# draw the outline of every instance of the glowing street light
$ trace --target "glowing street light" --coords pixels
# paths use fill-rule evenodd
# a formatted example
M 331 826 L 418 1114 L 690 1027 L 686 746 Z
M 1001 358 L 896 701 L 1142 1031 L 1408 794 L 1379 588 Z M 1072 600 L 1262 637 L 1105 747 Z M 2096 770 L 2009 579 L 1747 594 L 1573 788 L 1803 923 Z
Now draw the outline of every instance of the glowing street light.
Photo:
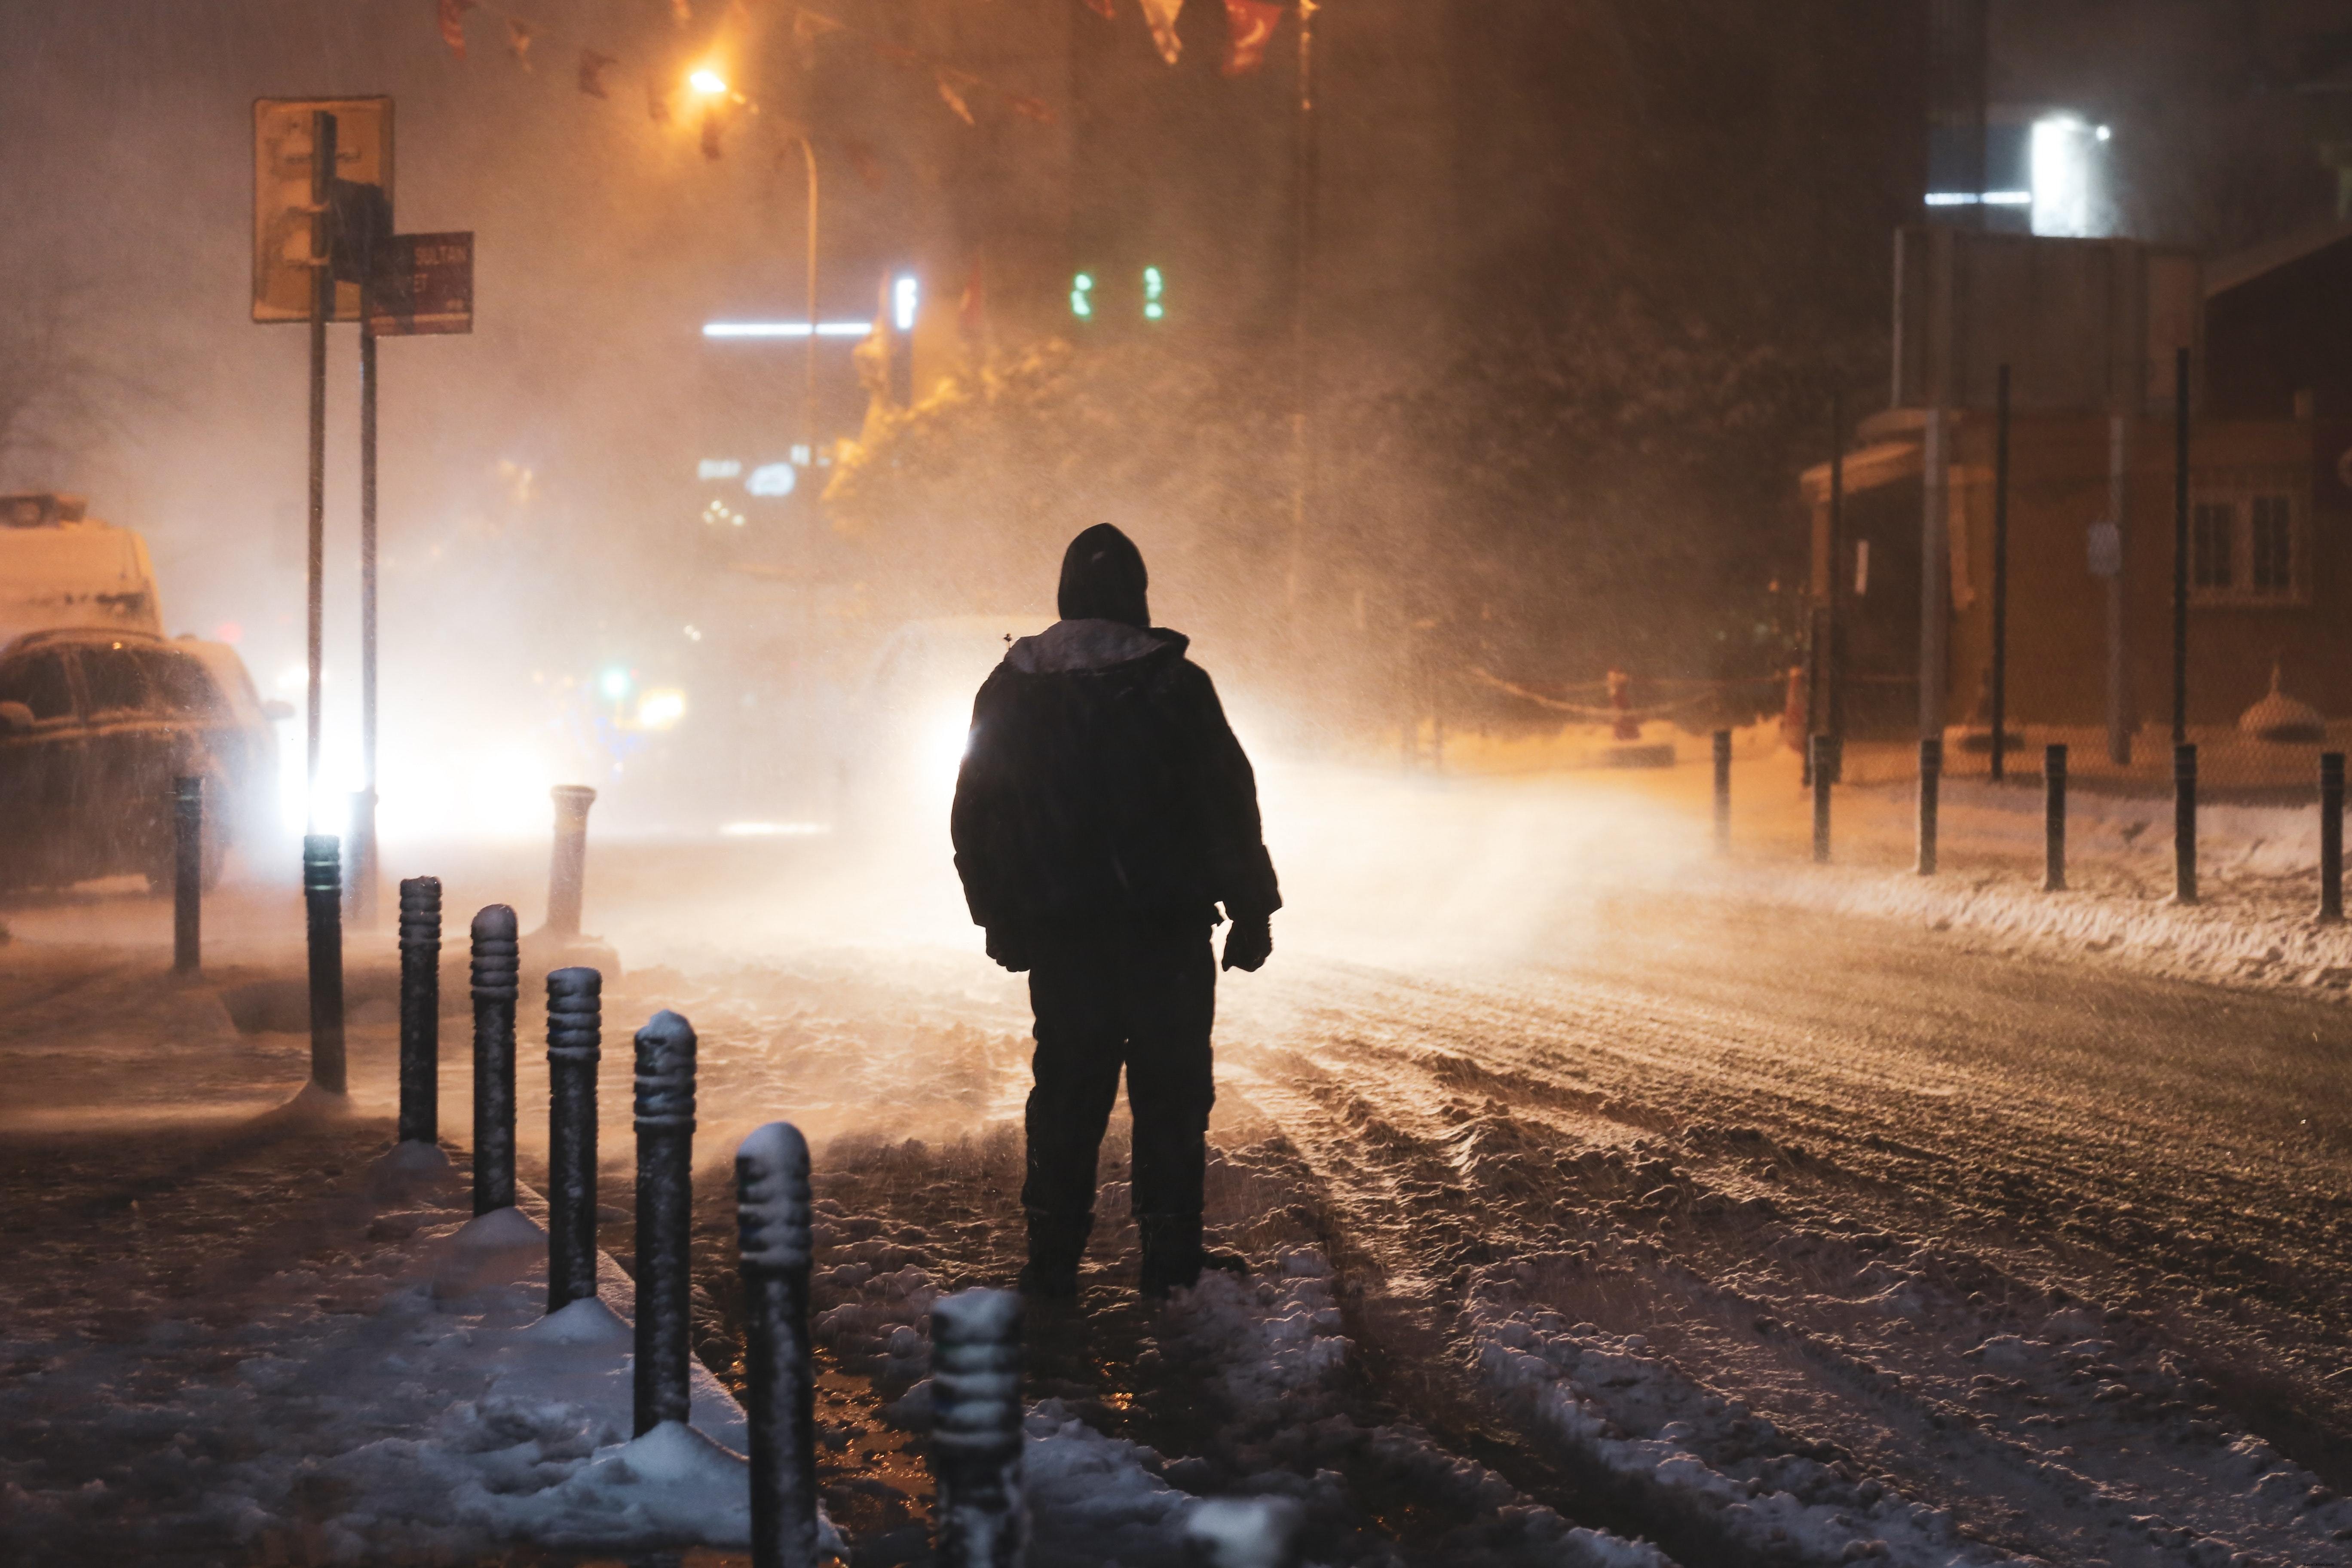
M 709 68 L 695 69 L 688 77 L 688 85 L 697 93 L 707 96 L 723 96 L 729 91 L 728 84 L 718 72 Z

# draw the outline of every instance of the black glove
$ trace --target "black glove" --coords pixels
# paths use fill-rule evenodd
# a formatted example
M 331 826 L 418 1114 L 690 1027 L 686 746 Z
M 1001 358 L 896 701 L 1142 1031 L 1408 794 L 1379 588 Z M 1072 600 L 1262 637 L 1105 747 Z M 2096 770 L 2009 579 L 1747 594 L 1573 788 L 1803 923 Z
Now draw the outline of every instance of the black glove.
M 1002 925 L 986 928 L 986 951 L 989 957 L 1009 972 L 1018 973 L 1030 970 L 1033 961 L 1029 941 L 1025 931 L 1012 926 Z
M 1233 921 L 1225 942 L 1222 963 L 1223 969 L 1255 972 L 1261 968 L 1270 955 L 1273 948 L 1269 915 L 1237 917 Z

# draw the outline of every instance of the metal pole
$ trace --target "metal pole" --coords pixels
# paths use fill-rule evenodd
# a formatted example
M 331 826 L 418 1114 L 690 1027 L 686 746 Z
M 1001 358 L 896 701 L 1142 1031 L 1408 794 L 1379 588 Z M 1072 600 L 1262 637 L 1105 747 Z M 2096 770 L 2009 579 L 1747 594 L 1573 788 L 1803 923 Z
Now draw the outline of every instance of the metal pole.
M 1730 780 L 1732 755 L 1732 732 L 1728 730 L 1719 729 L 1713 731 L 1714 827 L 1716 850 L 1719 854 L 1727 854 L 1730 847 Z
M 2174 770 L 2175 797 L 2176 899 L 2181 904 L 2196 904 L 2198 899 L 2197 830 L 2198 758 L 2196 745 L 2184 743 L 2176 746 Z
M 812 471 L 815 463 L 816 426 L 818 273 L 819 182 L 817 166 L 811 140 L 805 134 L 799 138 L 805 163 L 807 188 L 805 282 L 806 315 L 810 329 L 804 346 L 804 377 L 801 426 Z
M 478 1216 L 515 1204 L 515 1028 L 519 980 L 518 923 L 512 908 L 496 903 L 480 910 L 471 923 L 471 991 L 474 1018 L 473 1167 L 473 1210 Z
M 404 879 L 400 886 L 398 938 L 401 959 L 400 1101 L 398 1136 L 401 1142 L 437 1144 L 438 1055 L 438 972 L 442 926 L 441 885 L 437 878 L 422 877 Z
M 2066 888 L 2066 805 L 2068 748 L 2063 744 L 2046 745 L 2043 767 L 2045 793 L 2045 891 L 2063 891 Z
M 309 835 L 304 837 L 304 884 L 308 932 L 309 997 L 311 1047 L 311 1084 L 338 1096 L 346 1092 L 342 955 L 339 842 L 333 835 Z
M 812 1233 L 809 1152 L 804 1138 L 792 1124 L 773 1121 L 753 1131 L 739 1147 L 736 1162 L 739 1204 L 740 1265 L 745 1300 L 747 1415 L 750 1429 L 752 1568 L 815 1568 L 819 1561 L 814 1416 L 814 1376 L 808 1326 Z
M 546 926 L 551 933 L 575 937 L 581 931 L 584 889 L 584 865 L 587 817 L 597 794 L 593 788 L 580 785 L 556 785 L 550 791 L 555 805 L 555 824 Z
M 362 929 L 373 929 L 377 912 L 379 859 L 376 832 L 378 752 L 377 340 L 366 325 L 366 296 L 363 283 L 360 326 L 361 607 L 361 677 L 362 786 L 353 800 L 353 883 L 352 903 L 354 921 Z
M 696 1036 L 688 1019 L 664 1009 L 635 1035 L 636 1229 L 636 1306 L 633 1377 L 634 1433 L 640 1436 L 665 1421 L 686 1421 L 689 1415 L 690 1300 L 689 1252 L 691 1147 L 695 1121 Z
M 1841 747 L 1844 733 L 1843 599 L 1848 592 L 1843 522 L 1843 396 L 1833 393 L 1832 405 L 1832 445 L 1828 528 L 1830 569 L 1826 647 L 1819 662 L 1819 674 L 1826 688 L 1822 709 L 1826 730 Z
M 1928 408 L 1924 436 L 1923 510 L 1921 541 L 1921 604 L 1918 669 L 1920 703 L 1918 734 L 1941 736 L 1946 727 L 1950 678 L 1948 647 L 1950 615 L 1948 535 L 1950 412 L 1943 407 Z
M 2126 594 L 2129 534 L 2126 521 L 2128 496 L 2127 445 L 2130 423 L 2123 414 L 2115 414 L 2109 421 L 2109 519 L 2116 531 L 2116 572 L 2105 579 L 2106 713 L 2108 758 L 2112 764 L 2120 767 L 2130 764 L 2134 703 L 2126 641 Z
M 174 973 L 194 976 L 201 965 L 201 903 L 203 864 L 203 777 L 183 776 L 174 779 Z
M 1830 858 L 1831 764 L 1829 737 L 1818 733 L 1809 738 L 1809 753 L 1813 814 L 1813 835 L 1812 858 L 1816 863 L 1826 863 Z
M 1292 306 L 1294 393 L 1293 424 L 1294 466 L 1288 567 L 1286 575 L 1286 601 L 1295 605 L 1301 593 L 1313 469 L 1310 417 L 1315 379 L 1309 321 L 1309 309 L 1317 236 L 1317 194 L 1319 153 L 1314 110 L 1313 18 L 1318 7 L 1316 0 L 1298 0 L 1295 167 L 1294 297 Z
M 314 827 L 321 741 L 323 615 L 323 544 L 326 325 L 332 313 L 334 283 L 331 265 L 330 201 L 336 162 L 336 119 L 331 112 L 313 113 L 311 201 L 309 417 L 308 568 L 306 784 L 305 821 Z
M 2320 900 L 2317 919 L 2324 923 L 2338 923 L 2343 919 L 2343 825 L 2345 804 L 2345 753 L 2326 752 L 2320 757 Z
M 1943 761 L 1943 742 L 1939 736 L 1922 737 L 1918 744 L 1918 785 L 1916 872 L 1923 877 L 1936 874 L 1937 867 L 1939 796 L 1940 776 Z
M 1025 1560 L 1025 1511 L 1022 1506 L 1021 1298 L 1010 1291 L 970 1289 L 937 1300 L 932 1308 L 933 1426 L 929 1447 L 935 1483 L 934 1513 L 937 1568 L 1013 1568 Z
M 2172 738 L 2177 747 L 2187 741 L 2188 677 L 2188 616 L 2190 540 L 2189 463 L 2189 349 L 2176 351 L 2176 401 L 2175 548 L 2172 640 L 2173 664 Z
M 2007 726 L 2007 677 L 2010 439 L 2011 428 L 2011 367 L 2005 363 L 1998 369 L 1993 540 L 1991 707 L 1992 748 L 1990 755 L 1990 778 L 1997 783 L 2004 780 Z
M 601 1054 L 601 974 L 592 968 L 572 967 L 555 970 L 547 976 L 548 1015 L 547 1037 L 551 1088 L 548 1310 L 551 1314 L 573 1301 L 597 1296 L 596 1200 L 596 1075 Z

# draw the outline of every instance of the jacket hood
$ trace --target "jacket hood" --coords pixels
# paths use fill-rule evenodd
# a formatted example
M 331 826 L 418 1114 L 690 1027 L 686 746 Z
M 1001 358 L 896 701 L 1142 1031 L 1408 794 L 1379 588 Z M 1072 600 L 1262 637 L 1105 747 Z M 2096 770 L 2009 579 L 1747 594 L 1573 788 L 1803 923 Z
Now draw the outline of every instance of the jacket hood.
M 1057 613 L 1066 620 L 1100 619 L 1124 623 L 1135 628 L 1149 628 L 1150 622 L 1147 598 L 1148 574 L 1139 549 L 1118 528 L 1104 522 L 1084 530 L 1070 543 L 1064 557 L 1058 586 Z
M 1005 657 L 1005 663 L 1019 672 L 1034 675 L 1097 671 L 1144 659 L 1171 649 L 1180 658 L 1189 644 L 1184 635 L 1164 628 L 1138 627 L 1118 620 L 1087 617 L 1063 619 L 1042 633 L 1015 641 Z

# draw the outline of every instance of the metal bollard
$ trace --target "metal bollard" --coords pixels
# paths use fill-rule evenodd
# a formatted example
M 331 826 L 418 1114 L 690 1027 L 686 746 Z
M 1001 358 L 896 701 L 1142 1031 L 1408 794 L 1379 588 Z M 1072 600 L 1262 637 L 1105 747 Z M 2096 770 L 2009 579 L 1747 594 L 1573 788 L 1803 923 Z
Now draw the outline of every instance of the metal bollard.
M 2198 762 L 2196 745 L 2183 742 L 2174 748 L 2176 886 L 2176 900 L 2182 904 L 2196 904 L 2198 899 L 2197 828 Z
M 601 1054 L 601 974 L 592 968 L 571 967 L 553 971 L 547 977 L 548 1012 L 547 1038 L 551 1091 L 548 1310 L 551 1314 L 575 1300 L 597 1296 L 596 1198 L 596 1075 Z
M 2343 917 L 2343 822 L 2345 804 L 2345 753 L 2326 752 L 2320 758 L 2320 900 L 2317 919 L 2324 923 L 2339 923 Z
M 546 930 L 560 936 L 578 936 L 582 927 L 584 889 L 585 839 L 589 810 L 597 796 L 593 787 L 558 784 L 550 791 L 556 809 Z
M 1810 737 L 1808 757 L 1812 799 L 1812 858 L 1817 863 L 1827 863 L 1831 857 L 1831 795 L 1830 738 L 1823 733 Z
M 173 795 L 174 849 L 174 973 L 185 975 L 197 974 L 201 964 L 201 906 L 203 867 L 203 777 L 182 776 L 174 778 Z
M 340 882 L 340 846 L 334 836 L 310 835 L 304 837 L 304 884 L 308 933 L 309 986 L 312 1085 L 335 1095 L 346 1093 L 342 954 Z
M 471 922 L 471 992 L 474 1018 L 473 1061 L 473 1203 L 477 1216 L 515 1204 L 515 1089 L 516 1010 L 519 989 L 518 920 L 511 907 L 496 903 L 482 909 Z
M 1943 760 L 1943 742 L 1940 736 L 1923 737 L 1918 743 L 1918 787 L 1916 872 L 1922 876 L 1935 875 L 1937 868 L 1940 783 Z
M 1715 847 L 1717 854 L 1727 854 L 1730 847 L 1730 777 L 1732 756 L 1732 734 L 1730 731 L 1718 729 L 1712 735 L 1714 797 L 1714 824 Z
M 2045 891 L 2066 890 L 2066 804 L 2068 749 L 2064 744 L 2045 745 L 2043 770 L 2045 792 Z
M 686 1421 L 689 1415 L 690 1306 L 689 1251 L 691 1146 L 694 1127 L 696 1036 L 687 1018 L 664 1009 L 635 1035 L 636 1217 L 634 1432 L 642 1435 L 666 1420 Z
M 740 1268 L 746 1312 L 746 1368 L 751 1490 L 751 1552 L 753 1568 L 814 1568 L 819 1559 L 814 1417 L 814 1369 L 808 1327 L 812 1246 L 808 1147 L 797 1128 L 775 1121 L 754 1131 L 739 1147 L 736 1161 Z
M 398 937 L 401 958 L 400 997 L 400 1101 L 398 1134 L 400 1140 L 437 1145 L 439 957 L 441 947 L 441 884 L 436 877 L 404 879 L 400 885 Z
M 933 1304 L 931 1321 L 934 1423 L 929 1449 L 934 1476 L 935 1562 L 939 1568 L 1013 1568 L 1025 1559 L 1025 1514 L 1021 1499 L 1021 1300 L 1013 1292 L 975 1289 L 941 1298 Z

